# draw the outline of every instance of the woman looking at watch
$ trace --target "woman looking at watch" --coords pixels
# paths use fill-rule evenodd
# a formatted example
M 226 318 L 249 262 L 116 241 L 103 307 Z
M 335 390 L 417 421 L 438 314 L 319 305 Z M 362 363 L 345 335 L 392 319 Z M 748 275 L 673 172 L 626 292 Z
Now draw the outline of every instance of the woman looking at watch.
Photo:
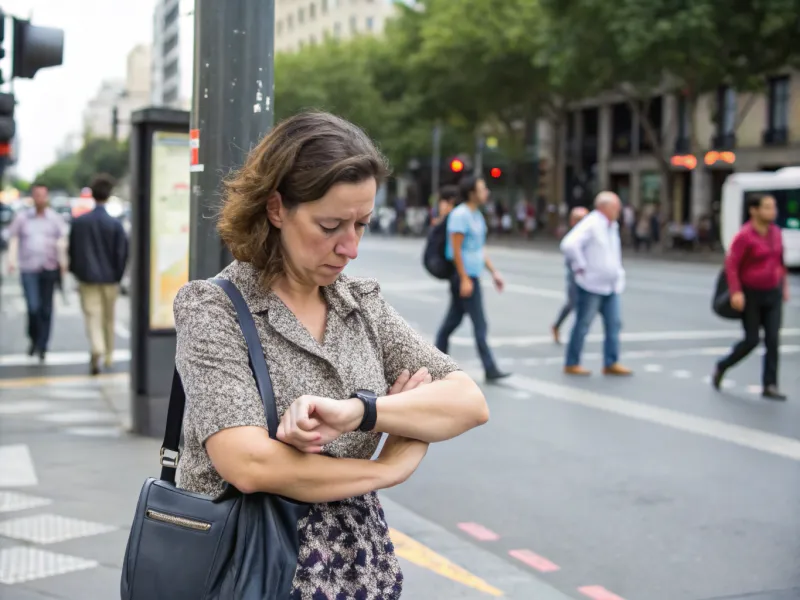
M 387 175 L 386 161 L 359 127 L 327 113 L 303 113 L 281 122 L 252 150 L 243 168 L 226 181 L 225 199 L 218 225 L 219 233 L 236 260 L 219 275 L 237 285 L 254 316 L 270 373 L 280 418 L 277 442 L 268 437 L 263 407 L 249 367 L 246 346 L 226 293 L 208 281 L 191 281 L 180 290 L 174 305 L 177 334 L 176 362 L 186 393 L 185 442 L 179 470 L 180 488 L 212 495 L 222 492 L 224 480 L 245 493 L 265 491 L 313 504 L 309 516 L 298 523 L 301 545 L 291 600 L 399 599 L 403 580 L 376 491 L 404 482 L 420 464 L 429 443 L 450 439 L 488 421 L 488 409 L 480 387 L 449 358 L 421 338 L 383 298 L 376 280 L 349 277 L 341 272 L 357 256 L 360 239 L 372 216 L 377 187 Z M 378 459 L 370 460 L 383 432 L 389 435 Z

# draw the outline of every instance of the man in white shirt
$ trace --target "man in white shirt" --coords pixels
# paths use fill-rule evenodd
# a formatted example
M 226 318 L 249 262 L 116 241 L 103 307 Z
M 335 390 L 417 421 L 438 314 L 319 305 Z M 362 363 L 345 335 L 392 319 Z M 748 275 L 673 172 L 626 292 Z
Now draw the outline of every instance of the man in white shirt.
M 622 206 L 619 197 L 613 192 L 603 191 L 595 199 L 595 209 L 578 223 L 563 239 L 560 246 L 575 276 L 576 289 L 575 304 L 575 320 L 567 348 L 564 372 L 571 375 L 591 375 L 590 371 L 581 366 L 580 361 L 585 337 L 597 312 L 601 312 L 605 332 L 603 373 L 609 375 L 630 375 L 631 371 L 619 364 L 619 333 L 621 324 L 619 296 L 625 288 L 625 272 L 622 266 L 618 220 Z

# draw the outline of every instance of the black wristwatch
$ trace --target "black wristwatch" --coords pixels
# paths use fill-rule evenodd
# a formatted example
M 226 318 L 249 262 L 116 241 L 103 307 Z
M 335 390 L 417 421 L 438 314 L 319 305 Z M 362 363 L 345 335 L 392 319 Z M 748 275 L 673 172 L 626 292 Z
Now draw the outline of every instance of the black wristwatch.
M 364 416 L 357 430 L 365 432 L 372 431 L 375 427 L 377 419 L 377 409 L 376 404 L 378 396 L 374 391 L 360 389 L 355 391 L 351 398 L 358 398 L 364 404 Z

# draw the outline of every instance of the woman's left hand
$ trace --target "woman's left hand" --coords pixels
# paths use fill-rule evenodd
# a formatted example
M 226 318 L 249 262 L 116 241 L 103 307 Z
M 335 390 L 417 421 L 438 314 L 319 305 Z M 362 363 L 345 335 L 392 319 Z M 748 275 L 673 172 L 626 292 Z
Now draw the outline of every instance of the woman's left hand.
M 317 453 L 322 451 L 323 446 L 335 440 L 343 434 L 356 429 L 363 418 L 363 405 L 359 399 L 338 400 L 308 395 L 296 399 L 284 413 L 278 428 L 277 439 L 293 446 L 302 452 Z M 389 395 L 408 391 L 431 382 L 431 377 L 426 368 L 422 368 L 412 375 L 407 371 L 403 371 L 389 391 Z

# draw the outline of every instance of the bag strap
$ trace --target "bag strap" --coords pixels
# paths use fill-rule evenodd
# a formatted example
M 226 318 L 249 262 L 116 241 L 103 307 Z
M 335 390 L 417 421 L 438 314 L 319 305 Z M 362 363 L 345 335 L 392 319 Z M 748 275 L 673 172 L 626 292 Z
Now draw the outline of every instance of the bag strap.
M 279 422 L 273 388 L 263 350 L 251 312 L 237 287 L 228 280 L 216 278 L 208 280 L 223 289 L 230 299 L 236 312 L 238 321 L 248 347 L 249 364 L 264 406 L 269 435 L 272 439 L 276 439 Z M 176 368 L 174 372 L 170 396 L 164 439 L 160 453 L 162 467 L 161 480 L 174 484 L 180 455 L 179 448 L 186 397 L 180 376 Z M 172 452 L 175 456 L 165 456 L 166 451 Z

